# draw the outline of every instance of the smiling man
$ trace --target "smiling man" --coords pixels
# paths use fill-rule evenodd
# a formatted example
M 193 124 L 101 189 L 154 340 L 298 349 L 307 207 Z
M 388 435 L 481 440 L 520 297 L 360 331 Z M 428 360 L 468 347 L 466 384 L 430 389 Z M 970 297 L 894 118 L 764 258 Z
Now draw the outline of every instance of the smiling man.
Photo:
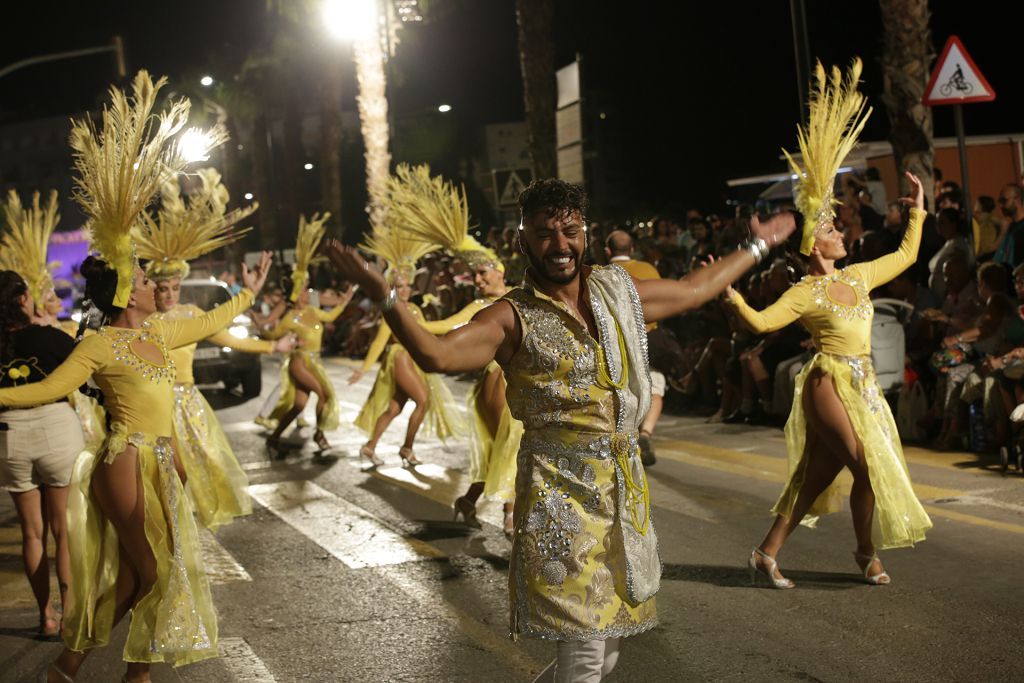
M 696 308 L 715 296 L 796 229 L 792 214 L 780 214 L 767 223 L 752 222 L 753 237 L 728 257 L 683 279 L 635 281 L 621 266 L 589 267 L 582 263 L 587 244 L 585 192 L 578 186 L 555 179 L 534 181 L 519 197 L 521 217 L 519 244 L 529 263 L 525 283 L 441 339 L 425 331 L 397 300 L 380 273 L 351 248 L 332 242 L 326 252 L 346 278 L 357 282 L 379 303 L 394 333 L 424 371 L 456 373 L 480 369 L 496 359 L 505 372 L 510 413 L 524 423 L 516 479 L 515 528 L 509 577 L 511 634 L 557 640 L 557 658 L 537 680 L 598 681 L 614 668 L 621 638 L 645 632 L 657 624 L 654 596 L 660 585 L 661 566 L 647 485 L 638 447 L 638 428 L 650 405 L 650 382 L 644 325 Z

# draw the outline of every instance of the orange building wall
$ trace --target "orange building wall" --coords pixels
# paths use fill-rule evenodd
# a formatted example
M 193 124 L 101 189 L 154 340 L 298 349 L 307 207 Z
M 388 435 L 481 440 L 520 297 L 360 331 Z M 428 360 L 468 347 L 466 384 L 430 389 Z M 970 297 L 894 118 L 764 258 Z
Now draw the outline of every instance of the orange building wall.
M 971 196 L 975 198 L 980 195 L 987 195 L 997 197 L 1002 187 L 1008 183 L 1020 181 L 1021 162 L 1017 144 L 1008 141 L 1004 143 L 979 145 L 972 145 L 967 148 Z M 868 159 L 868 165 L 878 168 L 890 201 L 899 195 L 898 173 L 892 154 Z M 960 171 L 959 152 L 956 147 L 936 149 L 934 165 L 942 170 L 944 180 L 951 180 L 963 186 Z

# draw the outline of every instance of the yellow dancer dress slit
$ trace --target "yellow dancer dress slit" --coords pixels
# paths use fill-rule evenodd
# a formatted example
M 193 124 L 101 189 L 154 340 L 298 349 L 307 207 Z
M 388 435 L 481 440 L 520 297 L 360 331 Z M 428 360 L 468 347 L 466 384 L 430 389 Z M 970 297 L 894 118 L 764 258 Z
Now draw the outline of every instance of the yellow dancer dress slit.
M 173 427 L 175 364 L 169 351 L 209 338 L 252 304 L 253 294 L 246 290 L 210 313 L 190 320 L 151 320 L 138 329 L 107 327 L 81 341 L 67 360 L 44 381 L 18 388 L 0 390 L 0 407 L 27 407 L 60 399 L 92 377 L 104 394 L 112 423 L 106 441 L 97 453 L 84 452 L 75 463 L 68 508 L 72 579 L 64 616 L 65 645 L 79 652 L 109 643 L 113 623 L 119 565 L 119 545 L 116 530 L 104 516 L 91 491 L 92 473 L 101 462 L 113 462 L 129 445 L 136 446 L 143 494 L 145 534 L 156 560 L 157 579 L 151 590 L 134 605 L 123 655 L 125 662 L 163 662 L 178 666 L 217 656 L 217 621 L 203 564 L 192 508 L 175 469 Z M 158 366 L 142 358 L 131 347 L 138 340 L 157 345 L 167 362 Z
M 176 451 L 187 475 L 186 489 L 202 526 L 215 530 L 238 516 L 249 515 L 253 509 L 246 489 L 248 482 L 212 408 L 195 385 L 192 366 L 197 343 L 193 343 L 169 351 L 176 370 L 174 390 L 174 434 Z M 250 353 L 274 353 L 274 342 L 236 338 L 223 329 L 206 339 L 219 346 Z M 169 312 L 152 314 L 151 320 L 191 320 L 202 316 L 205 312 L 196 305 L 178 305 Z
M 377 421 L 387 409 L 397 390 L 395 375 L 395 360 L 399 354 L 406 353 L 405 348 L 395 340 L 387 323 L 381 318 L 380 328 L 368 351 L 362 366 L 362 372 L 368 371 L 383 353 L 383 359 L 372 389 L 354 423 L 358 428 L 371 437 Z M 423 423 L 423 427 L 428 435 L 434 435 L 442 440 L 465 433 L 466 427 L 450 391 L 443 381 L 440 375 L 422 372 L 414 363 L 417 372 L 423 379 L 427 386 L 429 401 Z M 413 304 L 407 304 L 410 311 L 420 324 L 426 327 L 431 324 L 424 320 L 420 309 Z M 449 331 L 452 327 L 446 327 L 441 333 Z
M 523 424 L 513 417 L 506 400 L 496 432 L 492 434 L 481 413 L 479 402 L 487 379 L 493 372 L 502 373 L 500 390 L 504 393 L 506 386 L 502 369 L 494 360 L 484 370 L 468 394 L 467 406 L 470 423 L 470 445 L 469 478 L 472 483 L 480 482 L 484 484 L 483 496 L 505 503 L 512 503 L 515 498 L 516 459 L 523 430 Z M 492 304 L 491 300 L 481 298 L 475 300 L 453 315 L 443 320 L 423 322 L 425 329 L 436 335 L 443 335 L 468 322 L 480 311 Z
M 793 405 L 785 430 L 789 459 L 789 480 L 772 512 L 789 517 L 804 481 L 806 465 L 805 449 L 807 426 L 802 399 L 803 387 L 808 375 L 819 368 L 831 377 L 863 450 L 876 500 L 871 541 L 880 549 L 911 546 L 923 540 L 932 523 L 913 490 L 893 417 L 875 377 L 870 355 L 870 339 L 873 309 L 869 296 L 871 290 L 888 282 L 916 260 L 925 212 L 914 208 L 903 240 L 897 251 L 870 262 L 855 264 L 821 277 L 807 276 L 783 294 L 777 302 L 762 312 L 751 309 L 737 292 L 732 299 L 737 313 L 752 330 L 758 333 L 772 332 L 798 320 L 811 332 L 817 353 L 797 376 Z M 833 482 L 812 505 L 806 523 L 813 527 L 816 516 L 837 511 L 842 501 L 837 482 Z M 857 303 L 849 306 L 834 299 L 829 287 L 834 283 L 844 283 L 856 293 Z
M 341 315 L 346 306 L 336 306 L 330 311 L 307 306 L 301 309 L 294 309 L 285 314 L 274 329 L 264 334 L 268 339 L 278 339 L 290 333 L 295 335 L 298 341 L 298 345 L 282 365 L 281 374 L 281 395 L 269 419 L 278 421 L 292 408 L 295 398 L 295 386 L 289 371 L 289 364 L 298 360 L 304 363 L 323 388 L 328 398 L 322 409 L 321 416 L 317 424 L 318 429 L 326 432 L 337 428 L 340 423 L 340 410 L 333 384 L 328 376 L 320 355 L 324 327 L 324 323 L 331 323 Z

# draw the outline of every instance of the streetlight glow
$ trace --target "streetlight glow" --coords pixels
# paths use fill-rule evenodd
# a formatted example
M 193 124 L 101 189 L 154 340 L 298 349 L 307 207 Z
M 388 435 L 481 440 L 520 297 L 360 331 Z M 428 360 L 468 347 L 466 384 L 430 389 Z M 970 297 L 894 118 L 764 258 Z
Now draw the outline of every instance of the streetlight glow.
M 307 170 L 311 170 L 315 167 L 312 163 L 308 162 L 304 165 L 304 169 Z
M 182 133 L 178 143 L 182 156 L 189 162 L 207 161 L 209 158 L 209 153 L 211 149 L 216 143 L 208 132 L 195 128 L 191 128 Z
M 448 104 L 442 104 L 438 106 L 438 111 L 442 113 L 446 113 L 451 111 L 452 107 Z
M 200 84 L 205 87 L 209 87 L 214 83 L 214 79 L 208 75 L 203 75 L 200 80 Z
M 252 200 L 254 196 L 252 192 L 248 192 L 244 194 L 244 198 L 248 201 Z
M 322 18 L 326 29 L 337 40 L 349 42 L 367 38 L 373 35 L 377 28 L 379 20 L 379 15 L 376 0 L 325 0 L 322 7 Z

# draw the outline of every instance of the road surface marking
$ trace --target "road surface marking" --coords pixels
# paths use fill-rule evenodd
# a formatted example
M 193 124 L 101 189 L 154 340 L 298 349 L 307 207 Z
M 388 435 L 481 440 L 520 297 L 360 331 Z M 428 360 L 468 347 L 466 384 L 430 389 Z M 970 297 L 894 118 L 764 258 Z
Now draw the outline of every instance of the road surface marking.
M 445 554 L 433 546 L 417 539 L 404 537 L 396 533 L 367 511 L 308 481 L 288 481 L 275 483 L 250 485 L 248 489 L 252 497 L 269 510 L 350 568 L 373 567 L 442 558 Z
M 255 653 L 247 641 L 242 638 L 233 637 L 227 638 L 221 637 L 219 641 L 219 648 L 222 661 L 234 675 L 233 680 L 240 683 L 275 683 L 276 679 L 267 668 L 263 662 Z
M 217 585 L 241 581 L 252 581 L 251 576 L 219 542 L 211 532 L 204 528 L 199 528 L 199 536 L 206 573 L 210 580 L 211 584 Z

